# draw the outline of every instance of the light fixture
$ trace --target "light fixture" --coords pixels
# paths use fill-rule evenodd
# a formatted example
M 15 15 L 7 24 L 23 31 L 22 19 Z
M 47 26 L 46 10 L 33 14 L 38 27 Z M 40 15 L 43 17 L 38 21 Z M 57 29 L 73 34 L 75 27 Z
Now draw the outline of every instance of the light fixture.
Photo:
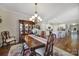
M 34 15 L 30 18 L 29 19 L 29 20 L 34 22 L 37 23 L 42 21 L 41 17 L 38 15 L 37 8 L 37 3 L 35 3 L 35 11 Z
M 76 25 L 78 23 L 72 23 L 72 25 Z

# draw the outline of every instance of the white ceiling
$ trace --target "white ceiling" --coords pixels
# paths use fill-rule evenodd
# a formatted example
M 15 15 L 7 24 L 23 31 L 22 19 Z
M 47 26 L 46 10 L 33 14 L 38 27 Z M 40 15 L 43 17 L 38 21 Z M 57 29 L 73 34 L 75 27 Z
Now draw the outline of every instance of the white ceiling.
M 78 15 L 79 17 L 79 4 L 77 3 L 38 3 L 38 9 L 37 7 L 38 11 L 39 15 L 40 15 L 44 22 L 45 21 L 52 23 L 61 23 L 74 22 L 78 22 L 79 18 Z M 9 10 L 16 12 L 22 13 L 28 15 L 28 17 L 31 17 L 34 13 L 34 3 L 3 3 L 1 4 L 0 2 L 0 6 L 1 6 L 8 9 Z

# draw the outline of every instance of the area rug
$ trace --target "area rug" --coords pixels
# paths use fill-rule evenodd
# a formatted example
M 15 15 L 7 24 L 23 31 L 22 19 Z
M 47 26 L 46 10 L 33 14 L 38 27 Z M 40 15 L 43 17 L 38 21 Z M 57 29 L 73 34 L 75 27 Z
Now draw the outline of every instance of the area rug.
M 11 46 L 11 47 L 8 54 L 8 56 L 29 56 L 29 53 L 31 53 L 29 50 L 27 50 L 25 52 L 23 51 L 24 48 L 27 49 L 28 47 L 25 43 L 22 43 L 22 44 L 16 44 L 16 45 Z M 54 48 L 53 48 L 53 54 L 54 56 L 72 56 L 73 55 L 65 51 L 54 46 Z M 25 47 L 23 48 L 23 47 Z
M 8 56 L 22 56 L 23 54 L 22 49 L 23 51 L 23 44 L 19 44 L 11 46 L 10 50 L 9 51 Z

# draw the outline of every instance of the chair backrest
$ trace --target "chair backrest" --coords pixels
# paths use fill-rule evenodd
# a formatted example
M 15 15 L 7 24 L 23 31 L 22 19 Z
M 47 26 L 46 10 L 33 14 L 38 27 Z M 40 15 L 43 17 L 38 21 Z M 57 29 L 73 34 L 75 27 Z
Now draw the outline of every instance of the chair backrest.
M 54 41 L 56 37 L 56 35 L 54 34 L 50 34 L 48 37 L 47 43 L 46 46 L 44 55 L 46 56 L 53 55 L 53 49 Z
M 31 55 L 31 51 L 27 43 L 23 43 L 23 56 L 27 56 Z
M 46 35 L 45 31 L 41 31 L 41 37 L 44 38 L 45 38 Z
M 10 38 L 10 36 L 9 31 L 3 31 L 2 33 L 1 31 L 1 36 L 3 41 L 9 38 Z

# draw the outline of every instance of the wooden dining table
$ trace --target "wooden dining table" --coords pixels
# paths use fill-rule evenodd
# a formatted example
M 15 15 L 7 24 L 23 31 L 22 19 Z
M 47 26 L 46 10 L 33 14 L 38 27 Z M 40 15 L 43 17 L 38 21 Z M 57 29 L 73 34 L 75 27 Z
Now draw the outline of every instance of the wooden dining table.
M 47 43 L 47 39 L 45 38 L 40 37 L 32 34 L 25 36 L 25 42 L 27 42 L 27 44 L 28 44 L 30 48 L 35 49 L 40 47 L 44 47 Z M 57 52 L 63 54 L 61 55 L 72 56 L 74 55 L 65 50 L 56 46 L 55 44 L 53 47 L 53 50 L 56 50 Z

